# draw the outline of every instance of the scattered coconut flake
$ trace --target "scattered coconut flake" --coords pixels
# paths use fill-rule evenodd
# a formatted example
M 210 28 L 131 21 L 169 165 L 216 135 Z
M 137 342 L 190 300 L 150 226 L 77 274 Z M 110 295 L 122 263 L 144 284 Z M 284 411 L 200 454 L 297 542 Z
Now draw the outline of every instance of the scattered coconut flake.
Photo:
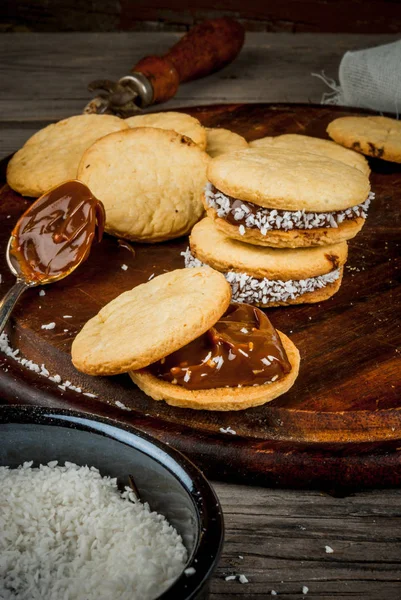
M 224 360 L 222 356 L 217 356 L 212 359 L 212 363 L 213 361 L 216 365 L 216 370 L 220 370 L 224 362 Z
M 121 269 L 125 271 L 129 268 L 128 267 L 126 264 L 122 264 L 124 265 L 121 265 Z
M 307 586 L 303 586 L 302 589 L 302 594 L 304 595 L 308 594 L 309 588 Z
M 83 392 L 83 396 L 84 395 L 91 398 L 95 398 L 98 397 L 94 394 L 87 392 Z
M 203 360 L 202 363 L 206 363 L 210 360 L 212 356 L 212 353 L 211 350 Z
M 187 368 L 183 379 L 185 383 L 188 383 L 191 377 L 191 371 L 188 369 Z
M 64 315 L 63 318 L 66 319 L 72 318 L 72 315 Z
M 244 557 L 241 555 L 238 556 L 239 559 L 243 559 Z
M 245 575 L 244 574 L 240 574 L 239 576 L 239 580 L 241 584 L 245 584 L 249 582 L 249 581 Z
M 229 426 L 226 428 L 220 428 L 220 432 L 225 434 L 228 433 L 233 434 L 231 435 L 236 435 L 236 431 L 234 430 Z
M 7 356 L 18 363 L 23 367 L 35 372 L 39 375 L 47 378 L 54 383 L 58 384 L 63 391 L 67 388 L 78 393 L 82 393 L 82 389 L 78 386 L 76 386 L 68 380 L 64 382 L 59 374 L 51 375 L 49 371 L 44 364 L 39 365 L 26 358 L 18 356 L 19 352 L 19 349 L 13 349 L 9 344 L 8 336 L 3 332 L 0 336 L 0 351 Z M 87 393 L 87 392 L 83 394 L 96 398 L 96 395 Z
M 225 581 L 229 581 L 236 580 L 236 575 L 230 575 L 225 577 Z
M 155 273 L 153 273 L 153 275 L 152 273 L 148 279 L 149 282 L 155 275 Z
M 249 333 L 248 332 L 248 331 L 244 326 L 240 331 L 245 334 Z
M 276 596 L 277 594 L 277 592 L 275 590 L 271 590 L 271 595 Z
M 276 280 L 271 280 L 267 278 L 257 279 L 247 274 L 234 271 L 230 271 L 224 273 L 226 280 L 230 283 L 232 291 L 232 299 L 234 302 L 267 305 L 274 302 L 285 302 L 296 299 L 304 294 L 315 291 L 337 281 L 340 276 L 340 269 L 335 269 L 327 274 L 301 280 L 290 280 L 286 281 Z M 194 257 L 188 248 L 184 254 L 185 268 L 191 268 L 202 266 L 209 266 Z
M 230 347 L 229 349 L 228 360 L 231 361 L 235 359 L 236 357 L 236 356 L 232 351 Z
M 193 567 L 189 567 L 184 570 L 184 574 L 187 576 L 191 576 L 195 574 L 196 573 L 196 569 Z
M 45 290 L 40 290 L 39 292 L 39 296 L 45 296 L 46 293 Z
M 244 225 L 241 224 L 239 227 L 239 231 L 240 235 L 244 236 L 246 231 Z
M 115 401 L 116 406 L 122 409 L 122 410 L 131 411 L 131 409 L 121 402 L 117 400 L 118 401 Z
M 332 553 L 334 552 L 333 548 L 327 545 L 325 547 L 325 552 L 328 553 Z
M 55 328 L 56 324 L 55 322 L 49 322 L 51 323 L 41 325 L 41 329 L 47 330 L 51 330 Z
M 250 357 L 249 356 L 246 352 L 239 348 L 238 347 L 238 351 L 246 357 Z

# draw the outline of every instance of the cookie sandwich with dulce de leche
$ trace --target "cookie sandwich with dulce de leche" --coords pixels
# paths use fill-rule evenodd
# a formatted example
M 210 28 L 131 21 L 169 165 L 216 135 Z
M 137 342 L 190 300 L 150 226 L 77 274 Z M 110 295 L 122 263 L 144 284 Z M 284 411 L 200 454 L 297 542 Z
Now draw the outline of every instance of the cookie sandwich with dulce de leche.
M 75 339 L 72 348 L 72 361 L 76 368 L 91 375 L 113 375 L 128 372 L 135 384 L 154 400 L 165 400 L 168 404 L 187 408 L 222 411 L 243 409 L 264 404 L 285 393 L 293 384 L 298 374 L 300 358 L 298 350 L 286 335 L 276 330 L 262 311 L 247 304 L 231 304 L 231 289 L 223 274 L 209 268 L 177 269 L 159 276 L 120 295 L 104 307 L 96 316 L 89 320 Z
M 340 287 L 348 251 L 346 241 L 330 245 L 299 248 L 274 248 L 249 244 L 228 237 L 216 227 L 211 218 L 207 217 L 195 225 L 189 238 L 190 246 L 183 254 L 186 268 L 208 266 L 223 273 L 232 287 L 232 299 L 236 302 L 244 302 L 262 307 L 319 302 L 327 299 L 336 293 Z
M 340 161 L 316 154 L 275 147 L 246 149 L 218 156 L 210 161 L 207 171 L 208 181 L 204 197 L 205 208 L 219 230 L 231 238 L 255 245 L 288 248 L 333 244 L 353 238 L 361 229 L 365 222 L 372 195 L 367 174 Z

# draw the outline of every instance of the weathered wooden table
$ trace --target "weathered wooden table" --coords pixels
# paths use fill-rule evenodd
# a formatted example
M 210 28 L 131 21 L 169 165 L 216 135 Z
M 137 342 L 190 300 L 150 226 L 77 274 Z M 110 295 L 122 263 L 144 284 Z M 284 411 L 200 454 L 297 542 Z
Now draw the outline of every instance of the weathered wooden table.
M 267 598 L 276 594 L 289 600 L 307 596 L 324 600 L 337 599 L 399 600 L 401 596 L 401 489 L 361 493 L 345 498 L 335 498 L 316 492 L 263 489 L 217 483 L 215 487 L 223 505 L 226 521 L 226 543 L 220 564 L 212 584 L 212 600 L 237 598 L 250 599 Z M 16 150 L 34 131 L 52 121 L 81 112 L 89 98 L 86 89 L 87 82 L 96 78 L 117 78 L 125 73 L 143 55 L 165 51 L 180 35 L 172 33 L 32 34 L 5 34 L 0 37 L 0 140 L 0 159 Z M 207 79 L 187 84 L 181 88 L 176 98 L 162 108 L 171 108 L 221 102 L 318 102 L 327 89 L 319 79 L 310 75 L 324 70 L 327 76 L 336 77 L 339 61 L 344 51 L 394 41 L 394 35 L 249 34 L 243 51 L 235 63 Z M 225 576 L 243 573 L 250 582 L 242 585 L 237 579 L 226 581 Z

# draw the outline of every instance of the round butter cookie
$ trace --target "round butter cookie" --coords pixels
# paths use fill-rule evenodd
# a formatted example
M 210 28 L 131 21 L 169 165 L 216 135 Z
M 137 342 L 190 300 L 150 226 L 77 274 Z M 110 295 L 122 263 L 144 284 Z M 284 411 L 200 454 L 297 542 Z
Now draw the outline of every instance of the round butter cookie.
M 369 179 L 364 173 L 339 161 L 310 153 L 290 151 L 282 148 L 262 149 L 251 148 L 246 150 L 225 154 L 211 160 L 208 169 L 208 184 L 205 189 L 204 202 L 208 215 L 215 220 L 216 226 L 228 236 L 256 245 L 290 248 L 332 244 L 352 238 L 359 232 L 365 221 L 369 205 L 374 196 L 370 191 Z
M 359 171 L 340 162 L 314 154 L 278 148 L 250 148 L 244 150 L 222 155 L 210 161 L 208 169 L 208 179 L 217 189 L 227 195 L 254 203 L 263 207 L 294 211 L 300 210 L 322 212 L 344 210 L 365 201 L 370 191 L 369 178 Z
M 285 134 L 280 136 L 260 138 L 249 143 L 250 148 L 265 148 L 269 149 L 274 148 L 281 148 L 293 151 L 308 152 L 339 161 L 349 166 L 356 168 L 366 175 L 370 175 L 370 169 L 367 160 L 359 154 L 335 143 L 329 140 L 322 139 L 304 135 L 294 134 Z
M 206 168 L 210 159 L 207 154 L 188 138 L 173 131 L 144 127 L 124 131 L 109 135 L 92 145 L 83 156 L 78 169 L 78 178 L 88 186 L 94 195 L 102 201 L 106 212 L 106 220 L 105 229 L 108 233 L 131 240 L 146 242 L 158 242 L 186 235 L 203 214 L 202 196 L 206 180 Z
M 247 141 L 241 136 L 229 130 L 222 128 L 206 128 L 207 140 L 206 152 L 213 158 L 222 154 L 246 148 L 248 147 Z
M 265 404 L 283 394 L 291 388 L 297 377 L 299 370 L 300 358 L 298 350 L 289 338 L 282 333 L 277 331 L 291 366 L 291 371 L 280 379 L 269 384 L 254 386 L 230 387 L 196 390 L 190 390 L 163 380 L 155 376 L 147 370 L 131 371 L 129 374 L 136 385 L 149 396 L 156 400 L 163 400 L 173 406 L 201 410 L 227 411 L 234 410 L 241 410 Z
M 97 140 L 111 133 L 129 128 L 122 119 L 111 115 L 84 114 L 68 118 L 48 126 L 34 134 L 12 158 L 8 164 L 7 173 L 7 181 L 11 188 L 23 195 L 34 197 L 39 197 L 50 189 L 68 180 L 76 179 L 78 166 L 84 152 Z
M 266 307 L 282 305 L 319 302 L 332 296 L 340 287 L 348 250 L 346 242 L 324 246 L 292 249 L 259 247 L 231 239 L 216 228 L 212 220 L 207 217 L 194 226 L 190 238 L 190 247 L 185 254 L 185 266 L 190 267 L 209 266 L 223 273 L 232 288 L 232 298 L 234 302 L 243 302 Z
M 327 132 L 334 141 L 341 145 L 366 155 L 371 156 L 392 162 L 401 163 L 401 122 L 398 120 L 380 116 L 350 117 L 337 118 L 329 124 L 327 128 Z
M 156 277 L 150 281 L 120 295 L 100 310 L 98 314 L 86 323 L 73 342 L 71 353 L 74 366 L 81 371 L 93 375 L 113 375 L 143 368 L 180 348 L 206 332 L 218 320 L 228 307 L 231 297 L 230 287 L 223 275 L 211 269 L 199 268 L 194 270 L 180 269 Z
M 206 130 L 196 118 L 184 113 L 169 111 L 164 112 L 137 115 L 127 118 L 125 121 L 130 128 L 147 127 L 153 127 L 168 130 L 172 130 L 189 138 L 204 150 L 206 147 Z

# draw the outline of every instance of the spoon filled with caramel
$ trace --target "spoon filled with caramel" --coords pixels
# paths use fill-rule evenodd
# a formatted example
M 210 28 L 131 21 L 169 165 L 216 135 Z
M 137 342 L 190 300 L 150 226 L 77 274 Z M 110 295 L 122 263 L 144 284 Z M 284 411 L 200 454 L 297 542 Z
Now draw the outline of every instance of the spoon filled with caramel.
M 18 280 L 0 302 L 0 335 L 12 310 L 22 293 L 28 288 L 55 282 L 69 275 L 88 257 L 94 237 L 100 242 L 103 234 L 105 217 L 104 207 L 101 202 L 95 198 L 87 186 L 77 180 L 71 180 L 51 189 L 32 204 L 19 219 L 14 228 L 7 246 L 7 262 L 10 269 Z

